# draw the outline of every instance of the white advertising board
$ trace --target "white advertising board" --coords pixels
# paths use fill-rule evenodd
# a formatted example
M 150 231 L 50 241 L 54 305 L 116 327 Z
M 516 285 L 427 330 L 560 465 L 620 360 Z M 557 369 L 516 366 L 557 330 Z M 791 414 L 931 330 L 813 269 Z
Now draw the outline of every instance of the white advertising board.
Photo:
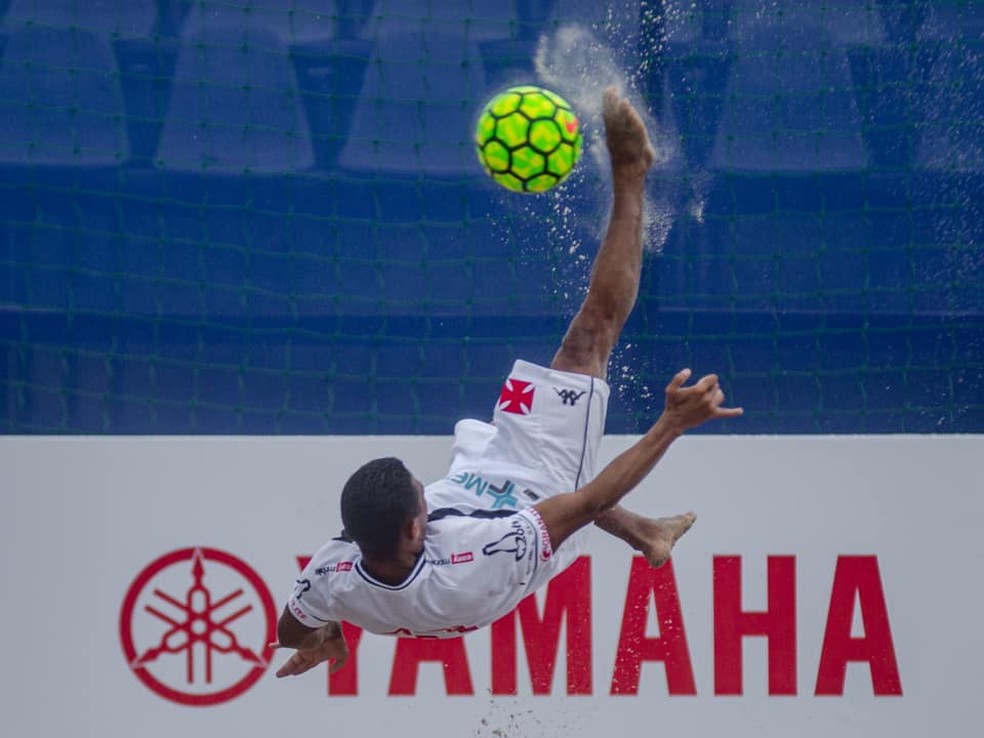
M 984 451 L 984 437 L 685 437 L 625 504 L 651 517 L 694 509 L 700 518 L 665 568 L 653 571 L 618 541 L 592 530 L 589 554 L 515 614 L 490 628 L 445 642 L 350 635 L 353 657 L 330 681 L 324 668 L 283 681 L 273 675 L 286 654 L 271 653 L 265 645 L 303 559 L 340 529 L 337 490 L 357 464 L 380 455 L 398 455 L 424 481 L 444 475 L 451 446 L 448 438 L 0 438 L 0 570 L 6 655 L 0 668 L 0 732 L 20 738 L 358 735 L 506 737 L 662 734 L 750 736 L 956 736 L 978 734 L 971 708 L 984 687 L 980 668 L 983 553 L 978 541 L 984 506 L 978 461 Z M 602 456 L 610 459 L 634 439 L 609 437 Z

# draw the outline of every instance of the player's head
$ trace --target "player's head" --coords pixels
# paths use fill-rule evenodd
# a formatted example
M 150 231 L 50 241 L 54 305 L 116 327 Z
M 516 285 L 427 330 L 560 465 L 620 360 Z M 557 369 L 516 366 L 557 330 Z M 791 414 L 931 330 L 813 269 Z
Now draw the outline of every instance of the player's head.
M 426 525 L 426 507 L 423 496 L 423 488 L 398 458 L 387 457 L 374 460 L 363 465 L 347 481 L 341 494 L 341 516 L 346 533 L 353 539 L 367 558 L 386 559 L 395 557 L 404 545 L 422 547 L 423 536 Z

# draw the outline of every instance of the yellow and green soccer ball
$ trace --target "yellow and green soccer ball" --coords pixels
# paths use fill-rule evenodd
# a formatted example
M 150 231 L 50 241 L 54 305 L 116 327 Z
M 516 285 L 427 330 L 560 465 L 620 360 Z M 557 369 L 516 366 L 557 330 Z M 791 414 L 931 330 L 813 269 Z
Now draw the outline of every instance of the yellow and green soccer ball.
M 545 192 L 563 181 L 571 171 L 581 155 L 583 142 L 579 120 L 566 100 L 555 93 L 537 86 L 517 86 L 508 89 L 492 98 L 483 108 L 476 127 L 475 139 L 478 157 L 484 169 L 495 182 L 512 191 L 526 193 Z

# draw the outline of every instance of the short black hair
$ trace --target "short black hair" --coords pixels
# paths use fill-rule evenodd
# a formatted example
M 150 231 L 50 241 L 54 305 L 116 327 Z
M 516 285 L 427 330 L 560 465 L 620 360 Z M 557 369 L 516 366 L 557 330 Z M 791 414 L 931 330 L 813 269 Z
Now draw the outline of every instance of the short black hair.
M 364 556 L 379 558 L 390 558 L 396 554 L 402 526 L 420 513 L 420 508 L 417 490 L 413 483 L 413 477 L 400 459 L 388 457 L 376 459 L 365 464 L 354 473 L 344 485 L 341 496 L 341 515 L 346 534 L 359 546 Z

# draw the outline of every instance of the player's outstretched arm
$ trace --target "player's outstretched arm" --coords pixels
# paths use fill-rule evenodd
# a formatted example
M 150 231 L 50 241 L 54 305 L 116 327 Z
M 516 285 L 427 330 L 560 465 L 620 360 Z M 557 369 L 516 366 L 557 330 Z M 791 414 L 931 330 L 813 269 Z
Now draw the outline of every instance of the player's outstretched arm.
M 301 623 L 285 608 L 278 623 L 278 641 L 272 644 L 272 648 L 297 648 L 295 652 L 276 673 L 277 678 L 302 674 L 318 664 L 329 661 L 329 673 L 334 673 L 345 665 L 349 653 L 340 622 L 329 621 L 325 626 L 315 629 L 308 628 Z
M 575 492 L 553 496 L 535 506 L 548 530 L 553 548 L 557 548 L 575 531 L 593 522 L 600 515 L 613 507 L 649 474 L 673 442 L 686 431 L 712 419 L 741 416 L 743 409 L 723 407 L 724 394 L 719 385 L 717 375 L 707 375 L 690 387 L 683 387 L 691 375 L 690 369 L 683 369 L 667 385 L 665 408 L 659 419 L 639 441 L 608 464 L 596 478 Z

